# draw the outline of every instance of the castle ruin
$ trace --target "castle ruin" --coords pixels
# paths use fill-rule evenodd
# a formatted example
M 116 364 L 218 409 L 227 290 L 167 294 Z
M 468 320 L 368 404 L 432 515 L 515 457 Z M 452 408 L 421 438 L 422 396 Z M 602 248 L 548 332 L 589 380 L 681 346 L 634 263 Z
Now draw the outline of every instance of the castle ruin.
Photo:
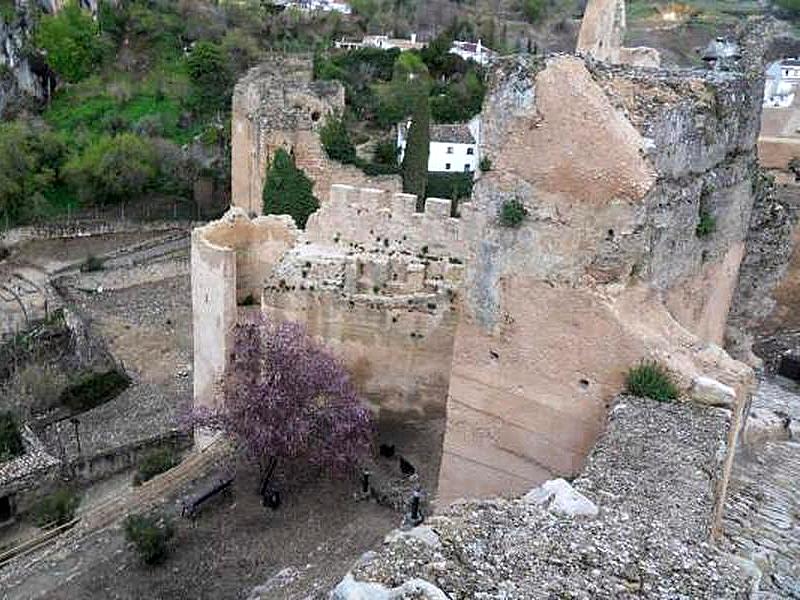
M 213 403 L 213 383 L 224 371 L 231 325 L 253 308 L 239 306 L 248 295 L 260 299 L 260 309 L 273 317 L 301 321 L 346 362 L 363 393 L 381 411 L 410 416 L 446 414 L 446 427 L 437 492 L 441 504 L 459 497 L 522 493 L 543 480 L 578 474 L 606 419 L 608 401 L 622 389 L 626 371 L 640 360 L 654 357 L 670 367 L 695 400 L 732 410 L 729 448 L 733 448 L 753 382 L 753 371 L 723 351 L 729 315 L 747 247 L 752 208 L 759 195 L 756 149 L 763 76 L 759 50 L 746 42 L 736 71 L 654 70 L 596 61 L 601 56 L 508 57 L 493 65 L 482 117 L 482 149 L 495 166 L 477 181 L 471 200 L 462 204 L 460 217 L 450 217 L 450 201 L 428 198 L 423 212 L 415 212 L 415 197 L 348 179 L 339 166 L 307 167 L 320 188 L 335 183 L 302 233 L 285 217 L 249 217 L 258 213 L 265 161 L 276 144 L 289 144 L 303 167 L 301 137 L 319 150 L 317 137 L 306 138 L 323 115 L 335 112 L 344 99 L 336 84 L 305 81 L 299 105 L 284 88 L 270 117 L 259 111 L 278 89 L 263 69 L 254 69 L 238 87 L 234 102 L 234 206 L 225 217 L 194 232 L 192 253 L 195 326 L 195 401 Z M 505 227 L 498 217 L 504 202 L 521 201 L 528 214 L 519 227 Z M 272 125 L 288 113 L 301 127 Z M 702 233 L 698 223 L 710 215 L 714 231 Z

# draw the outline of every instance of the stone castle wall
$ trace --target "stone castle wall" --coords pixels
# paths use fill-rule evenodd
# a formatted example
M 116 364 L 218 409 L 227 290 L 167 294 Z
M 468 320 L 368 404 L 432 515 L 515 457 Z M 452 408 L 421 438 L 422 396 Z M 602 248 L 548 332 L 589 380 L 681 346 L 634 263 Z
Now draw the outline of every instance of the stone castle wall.
M 626 371 L 642 359 L 657 358 L 674 371 L 681 387 L 698 401 L 720 404 L 732 410 L 728 447 L 733 449 L 754 377 L 751 369 L 731 359 L 720 346 L 749 238 L 756 185 L 756 147 L 764 70 L 746 55 L 737 72 L 646 71 L 567 56 L 506 58 L 493 65 L 483 114 L 484 152 L 495 166 L 477 182 L 470 202 L 461 205 L 461 218 L 451 218 L 449 201 L 427 199 L 425 213 L 415 213 L 413 196 L 337 185 L 294 244 L 260 262 L 264 284 L 261 309 L 278 317 L 302 321 L 345 359 L 365 393 L 386 410 L 419 415 L 446 410 L 447 420 L 438 492 L 442 504 L 459 497 L 519 493 L 548 478 L 576 475 L 606 422 L 608 401 L 623 388 Z M 505 201 L 521 202 L 529 214 L 519 227 L 504 227 L 498 217 Z M 713 231 L 699 236 L 697 228 L 704 214 L 714 218 Z M 718 491 L 718 507 L 724 497 L 725 475 Z
M 290 217 L 260 217 L 252 221 L 243 210 L 233 208 L 221 219 L 193 231 L 191 244 L 192 296 L 194 351 L 194 397 L 196 405 L 213 406 L 217 401 L 215 389 L 225 370 L 232 343 L 231 332 L 239 317 L 239 304 L 249 296 L 260 299 L 265 277 L 287 249 L 295 243 L 297 232 Z
M 328 192 L 333 182 L 398 191 L 401 187 L 399 176 L 369 177 L 353 165 L 345 165 L 328 159 L 320 142 L 318 131 L 331 116 L 341 113 L 345 109 L 344 87 L 338 82 L 313 80 L 311 58 L 274 56 L 265 63 L 252 69 L 236 85 L 233 96 L 232 121 L 232 204 L 246 210 L 249 214 L 258 215 L 262 213 L 262 194 L 266 171 L 277 149 L 281 147 L 294 154 L 296 164 L 315 182 L 314 193 L 324 203 L 328 198 Z

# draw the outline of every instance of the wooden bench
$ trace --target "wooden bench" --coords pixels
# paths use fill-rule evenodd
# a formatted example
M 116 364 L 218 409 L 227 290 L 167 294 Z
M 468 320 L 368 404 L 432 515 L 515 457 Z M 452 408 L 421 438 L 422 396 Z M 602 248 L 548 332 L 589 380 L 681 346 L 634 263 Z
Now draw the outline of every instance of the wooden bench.
M 230 474 L 219 474 L 213 478 L 207 483 L 196 493 L 182 500 L 181 516 L 193 519 L 197 517 L 199 510 L 203 503 L 223 492 L 229 490 L 234 480 L 234 476 Z

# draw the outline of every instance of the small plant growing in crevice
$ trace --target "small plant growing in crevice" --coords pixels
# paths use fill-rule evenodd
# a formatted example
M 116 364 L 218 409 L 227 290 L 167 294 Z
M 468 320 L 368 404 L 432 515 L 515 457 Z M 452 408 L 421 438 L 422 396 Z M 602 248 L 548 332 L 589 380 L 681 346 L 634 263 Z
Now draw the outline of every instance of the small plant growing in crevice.
M 67 487 L 62 487 L 51 494 L 41 499 L 33 508 L 31 513 L 33 517 L 34 522 L 40 527 L 51 525 L 56 526 L 62 525 L 70 521 L 74 518 L 75 512 L 80 502 L 80 498 L 75 491 Z
M 711 215 L 709 211 L 705 209 L 701 209 L 699 216 L 699 220 L 696 229 L 696 234 L 698 238 L 704 238 L 712 234 L 716 228 L 716 220 L 713 215 Z
M 159 564 L 165 560 L 169 552 L 169 542 L 174 536 L 174 528 L 170 520 L 164 517 L 155 516 L 131 515 L 126 520 L 124 526 L 126 539 L 134 544 L 137 553 L 144 564 L 152 565 Z
M 485 156 L 479 161 L 479 168 L 481 172 L 488 172 L 492 170 L 492 162 L 489 157 Z
M 138 485 L 151 479 L 157 475 L 167 471 L 177 465 L 179 461 L 172 449 L 168 448 L 158 448 L 147 453 L 139 463 L 137 472 L 134 477 L 133 484 Z
M 502 205 L 499 216 L 500 222 L 504 227 L 515 228 L 519 227 L 528 215 L 528 212 L 524 205 L 518 200 L 515 199 L 511 200 L 506 200 Z
M 257 303 L 255 298 L 253 294 L 249 294 L 244 298 L 238 302 L 238 305 L 244 307 L 255 306 Z
M 679 392 L 671 374 L 664 366 L 655 361 L 643 361 L 628 371 L 626 378 L 626 392 L 633 396 L 649 398 L 659 401 L 665 402 L 674 400 L 678 398 Z

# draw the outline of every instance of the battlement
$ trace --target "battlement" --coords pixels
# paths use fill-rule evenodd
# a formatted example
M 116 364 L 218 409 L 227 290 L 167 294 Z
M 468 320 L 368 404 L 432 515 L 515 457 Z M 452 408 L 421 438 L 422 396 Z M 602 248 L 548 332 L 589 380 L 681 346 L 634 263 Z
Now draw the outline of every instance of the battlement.
M 472 211 L 468 205 L 461 205 L 459 217 L 451 217 L 451 201 L 437 198 L 427 198 L 423 212 L 417 212 L 417 198 L 414 194 L 394 193 L 382 190 L 341 185 L 332 185 L 329 200 L 309 219 L 306 230 L 306 238 L 312 243 L 359 246 L 365 249 L 380 248 L 439 257 L 451 257 L 463 260 L 468 256 L 468 241 L 474 221 Z

